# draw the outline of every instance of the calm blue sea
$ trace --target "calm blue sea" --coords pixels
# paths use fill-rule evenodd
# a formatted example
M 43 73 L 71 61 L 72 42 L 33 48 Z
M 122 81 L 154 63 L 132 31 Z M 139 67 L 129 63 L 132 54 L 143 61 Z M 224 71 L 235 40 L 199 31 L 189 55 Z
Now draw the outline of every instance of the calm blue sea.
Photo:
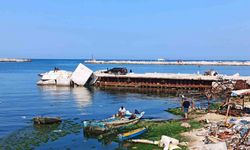
M 178 97 L 169 97 L 152 93 L 139 93 L 126 91 L 104 90 L 93 88 L 42 87 L 37 86 L 36 83 L 39 79 L 38 74 L 51 70 L 55 67 L 65 70 L 69 70 L 73 71 L 79 63 L 83 63 L 83 60 L 37 60 L 39 59 L 26 63 L 0 63 L 0 137 L 3 138 L 15 131 L 32 125 L 31 119 L 35 116 L 60 116 L 64 119 L 80 118 L 81 120 L 94 119 L 101 119 L 109 117 L 115 113 L 121 105 L 125 106 L 128 109 L 133 111 L 135 109 L 146 111 L 145 118 L 152 118 L 169 119 L 177 117 L 163 111 L 169 108 L 179 106 Z M 222 74 L 231 74 L 239 73 L 242 75 L 250 75 L 250 67 L 240 66 L 177 66 L 155 65 L 122 65 L 122 67 L 126 67 L 136 73 L 152 72 L 191 73 L 203 72 L 209 69 L 213 69 Z M 69 135 L 53 142 L 50 142 L 39 147 L 36 149 L 63 149 L 67 147 L 75 149 L 103 149 L 116 149 L 120 145 L 114 142 L 105 146 L 96 139 L 85 139 L 82 133 L 79 134 Z M 99 64 L 95 65 L 91 64 L 86 64 L 86 66 L 95 71 L 101 69 L 105 69 L 119 66 L 121 65 Z

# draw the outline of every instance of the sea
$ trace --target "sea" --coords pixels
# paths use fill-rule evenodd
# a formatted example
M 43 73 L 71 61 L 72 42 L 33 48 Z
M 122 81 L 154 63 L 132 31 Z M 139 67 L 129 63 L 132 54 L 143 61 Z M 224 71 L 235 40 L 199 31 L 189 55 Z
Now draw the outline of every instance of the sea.
M 135 65 L 91 64 L 84 64 L 84 60 L 50 59 L 33 59 L 32 62 L 15 63 L 13 62 L 1 62 L 0 67 L 0 143 L 12 136 L 14 136 L 22 131 L 32 130 L 36 130 L 33 125 L 32 118 L 38 116 L 58 116 L 65 120 L 80 122 L 84 120 L 98 120 L 108 118 L 117 112 L 120 106 L 124 106 L 128 110 L 134 111 L 136 109 L 141 111 L 145 111 L 144 119 L 161 119 L 166 120 L 180 118 L 165 111 L 166 109 L 180 106 L 180 97 L 157 92 L 143 91 L 144 92 L 116 89 L 101 89 L 93 87 L 80 87 L 76 88 L 47 86 L 37 86 L 36 83 L 40 78 L 38 74 L 52 70 L 56 67 L 62 70 L 74 71 L 78 64 L 82 63 L 94 71 L 110 69 L 114 67 L 125 67 L 135 73 L 145 73 L 149 72 L 168 73 L 189 73 L 194 74 L 199 73 L 201 74 L 208 70 L 213 69 L 217 71 L 221 74 L 233 75 L 237 73 L 244 76 L 250 75 L 250 66 L 189 66 L 167 65 Z M 86 137 L 81 129 L 79 133 L 69 133 L 54 140 L 50 140 L 33 145 L 33 149 L 104 149 L 109 150 L 123 148 L 119 142 L 112 141 L 105 143 L 96 138 Z M 11 138 L 14 145 L 16 141 Z M 200 99 L 200 105 L 204 99 Z

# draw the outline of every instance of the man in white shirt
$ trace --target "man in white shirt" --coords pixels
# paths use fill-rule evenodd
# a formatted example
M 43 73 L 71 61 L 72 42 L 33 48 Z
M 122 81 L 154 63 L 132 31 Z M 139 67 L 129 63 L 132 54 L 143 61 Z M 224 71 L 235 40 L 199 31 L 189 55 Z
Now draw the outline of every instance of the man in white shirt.
M 121 106 L 118 113 L 118 116 L 123 117 L 125 116 L 126 111 L 125 107 Z

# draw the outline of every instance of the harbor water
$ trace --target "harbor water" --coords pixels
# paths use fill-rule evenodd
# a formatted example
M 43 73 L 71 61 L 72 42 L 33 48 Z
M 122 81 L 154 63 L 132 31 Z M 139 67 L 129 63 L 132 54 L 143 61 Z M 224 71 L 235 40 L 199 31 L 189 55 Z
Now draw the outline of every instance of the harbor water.
M 129 110 L 134 111 L 134 109 L 142 110 L 146 112 L 144 118 L 157 119 L 174 119 L 179 117 L 163 111 L 169 108 L 179 106 L 179 98 L 162 93 L 144 91 L 140 92 L 128 90 L 110 89 L 105 90 L 92 87 L 71 88 L 67 87 L 44 86 L 42 87 L 35 85 L 39 78 L 38 74 L 51 70 L 55 67 L 65 70 L 74 71 L 78 64 L 85 60 L 40 60 L 36 59 L 31 62 L 16 63 L 12 62 L 0 62 L 0 141 L 16 131 L 33 127 L 32 118 L 36 116 L 59 116 L 66 120 L 82 120 L 103 119 L 111 116 L 116 113 L 120 106 L 124 106 Z M 121 66 L 130 69 L 134 72 L 139 73 L 152 72 L 175 73 L 202 73 L 210 69 L 214 69 L 221 74 L 225 74 L 232 75 L 238 73 L 241 75 L 250 75 L 250 66 L 204 66 L 150 65 L 134 65 L 90 64 L 84 64 L 94 71 Z M 122 147 L 119 143 L 113 142 L 105 144 L 94 138 L 86 138 L 82 132 L 78 133 L 72 133 L 53 141 L 39 144 L 35 149 L 114 149 Z

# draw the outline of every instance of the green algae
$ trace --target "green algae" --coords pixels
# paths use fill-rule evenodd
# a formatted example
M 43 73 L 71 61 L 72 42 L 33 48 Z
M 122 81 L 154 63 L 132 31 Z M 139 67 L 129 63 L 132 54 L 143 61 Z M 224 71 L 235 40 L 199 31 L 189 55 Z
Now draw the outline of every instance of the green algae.
M 158 122 L 154 122 L 142 121 L 139 123 L 134 127 L 132 128 L 136 128 L 145 126 L 148 128 L 148 132 L 147 132 L 141 136 L 142 139 L 155 140 L 155 141 L 160 140 L 162 135 L 165 135 L 180 140 L 180 142 L 185 142 L 189 140 L 185 137 L 181 136 L 181 133 L 185 132 L 190 131 L 193 129 L 196 129 L 201 128 L 201 124 L 199 122 L 192 120 L 186 122 L 191 125 L 191 128 L 186 128 L 181 126 L 182 121 L 172 121 Z M 153 145 L 145 144 L 133 143 L 127 148 L 130 149 L 137 149 L 141 150 L 156 149 L 154 150 L 162 149 L 157 146 Z M 186 147 L 182 147 L 183 150 L 187 149 Z
M 184 113 L 180 107 L 176 107 L 178 108 L 170 108 L 167 110 L 166 111 L 175 115 L 184 115 Z
M 217 103 L 212 103 L 209 105 L 209 109 L 212 110 L 219 110 L 222 105 L 222 103 L 220 102 L 215 102 Z
M 67 135 L 80 133 L 81 129 L 82 129 L 81 124 L 70 120 L 66 120 L 59 124 L 45 125 L 36 125 L 27 127 L 14 132 L 11 134 L 7 136 L 0 139 L 0 150 L 6 150 L 10 149 L 10 150 L 14 149 L 21 150 L 25 149 L 30 150 L 34 149 L 44 143 L 52 142 L 57 140 Z
M 186 128 L 181 126 L 182 122 L 183 121 L 163 121 L 159 122 L 147 121 L 140 121 L 138 124 L 131 126 L 124 127 L 98 136 L 93 135 L 86 133 L 84 135 L 86 139 L 91 138 L 96 138 L 100 142 L 103 144 L 108 144 L 114 141 L 119 143 L 121 142 L 117 139 L 117 135 L 120 133 L 128 132 L 129 131 L 140 128 L 145 127 L 149 130 L 138 138 L 151 140 L 156 141 L 160 140 L 162 135 L 165 135 L 174 138 L 178 139 L 181 142 L 185 142 L 190 140 L 185 137 L 181 136 L 181 133 L 185 132 L 190 131 L 193 129 L 196 129 L 201 128 L 201 124 L 199 122 L 192 120 L 191 120 L 186 122 L 191 125 L 191 128 Z M 155 150 L 162 149 L 157 146 L 148 144 L 133 143 L 123 142 L 123 146 L 121 147 L 125 147 L 127 149 L 149 150 L 153 149 Z M 183 150 L 188 149 L 185 147 L 181 147 Z

